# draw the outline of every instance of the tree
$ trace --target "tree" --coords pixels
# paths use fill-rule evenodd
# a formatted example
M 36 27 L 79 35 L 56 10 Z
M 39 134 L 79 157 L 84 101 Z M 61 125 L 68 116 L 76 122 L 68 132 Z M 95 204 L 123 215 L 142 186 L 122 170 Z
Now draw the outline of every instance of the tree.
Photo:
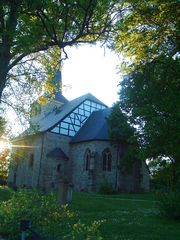
M 180 129 L 178 123 L 180 119 L 180 114 L 179 107 L 180 101 L 178 97 L 180 88 L 178 72 L 179 66 L 179 52 L 178 33 L 179 29 L 178 25 L 179 5 L 178 1 L 172 0 L 158 0 L 142 1 L 124 0 L 123 3 L 127 10 L 118 23 L 119 31 L 115 38 L 115 42 L 114 46 L 117 52 L 121 52 L 126 58 L 121 66 L 125 74 L 123 80 L 120 84 L 119 101 L 120 108 L 126 116 L 131 126 L 135 126 L 137 131 L 137 139 L 140 146 L 141 153 L 144 157 L 157 159 L 159 163 L 165 159 L 171 162 L 172 178 L 175 185 L 180 177 L 179 171 L 180 161 L 180 152 L 177 146 L 179 141 Z
M 109 117 L 108 115 L 107 122 L 109 126 L 109 134 L 111 142 L 118 147 L 119 157 L 119 161 L 118 165 L 122 171 L 123 171 L 127 172 L 131 170 L 133 165 L 137 161 L 141 161 L 140 151 L 135 128 L 128 123 L 128 119 L 126 115 L 122 112 L 120 108 L 119 103 L 115 103 L 112 109 L 110 116 Z
M 178 40 L 179 25 L 178 24 L 179 9 L 179 5 L 178 1 L 174 0 L 153 0 L 145 1 L 123 0 L 124 7 L 127 9 L 125 13 L 122 18 L 117 24 L 119 29 L 118 35 L 115 35 L 115 48 L 117 52 L 124 53 L 125 57 L 130 57 L 132 61 L 130 63 L 142 64 L 147 62 L 151 62 L 155 58 L 162 54 L 166 56 L 172 57 L 179 51 Z M 128 68 L 127 71 L 131 71 L 131 68 Z
M 148 165 L 150 169 L 151 173 L 151 186 L 153 190 L 157 190 L 159 189 L 163 190 L 167 190 L 169 191 L 178 189 L 178 187 L 180 183 L 180 178 L 178 179 L 179 178 L 174 179 L 175 175 L 174 174 L 175 169 L 173 168 L 176 167 L 169 159 L 161 157 L 158 157 L 150 160 Z M 179 170 L 177 171 L 180 171 L 180 167 Z M 180 172 L 179 173 L 180 175 Z M 175 183 L 177 184 L 174 184 Z
M 5 185 L 6 183 L 6 182 L 8 175 L 9 162 L 8 159 L 9 153 L 9 149 L 5 149 L 2 151 L 0 151 L 0 185 Z
M 1 116 L 0 118 L 0 185 L 3 184 L 5 184 L 7 179 L 8 173 L 8 168 L 9 164 L 8 160 L 9 150 L 6 146 L 5 144 L 6 142 L 4 138 L 3 139 L 3 135 L 5 132 L 5 128 L 6 122 Z
M 69 0 L 57 1 L 47 0 L 6 0 L 8 1 L 0 0 L 0 100 L 2 97 L 2 93 L 4 89 L 12 80 L 11 75 L 16 66 L 20 65 L 26 67 L 25 62 L 30 59 L 34 60 L 35 54 L 47 50 L 52 47 L 57 46 L 62 50 L 67 46 L 71 46 L 83 43 L 93 43 L 98 40 L 106 41 L 107 40 L 112 29 L 112 22 L 114 21 L 117 0 L 104 0 L 100 1 L 94 0 L 79 0 L 75 1 Z
M 179 59 L 167 58 L 162 56 L 151 62 L 144 65 L 140 65 L 136 66 L 135 70 L 125 77 L 121 84 L 120 97 L 120 106 L 128 118 L 128 121 L 138 129 L 138 140 L 141 146 L 141 150 L 146 157 L 147 158 L 157 158 L 162 159 L 163 156 L 169 159 L 174 166 L 174 178 L 174 183 L 180 178 L 178 169 L 180 165 L 180 149 L 177 147 L 180 141 L 180 128 L 179 124 L 180 120 L 180 109 L 179 111 L 180 101 L 179 94 L 180 84 L 178 70 L 180 66 Z
M 2 137 L 3 133 L 4 135 L 5 129 L 6 122 L 4 118 L 0 117 L 0 137 Z

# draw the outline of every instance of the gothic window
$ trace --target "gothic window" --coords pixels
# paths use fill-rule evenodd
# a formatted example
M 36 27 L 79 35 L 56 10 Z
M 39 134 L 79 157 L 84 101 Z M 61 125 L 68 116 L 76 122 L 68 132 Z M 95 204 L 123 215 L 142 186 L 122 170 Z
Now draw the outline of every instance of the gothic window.
M 102 169 L 103 167 L 103 171 L 111 171 L 111 166 L 112 168 L 111 164 L 112 166 L 112 157 L 111 152 L 109 148 L 106 148 L 102 153 L 102 158 L 103 164 Z
M 34 154 L 30 154 L 29 161 L 29 167 L 32 168 L 34 163 Z
M 91 153 L 89 149 L 87 149 L 85 153 L 84 160 L 85 158 L 85 171 L 89 171 L 90 169 L 90 165 Z
M 51 132 L 64 135 L 70 136 L 74 136 L 79 130 L 86 121 L 93 111 L 98 111 L 96 110 L 104 109 L 105 107 L 104 105 L 98 104 L 94 102 L 89 100 L 86 100 L 82 103 L 75 109 L 59 123 L 52 129 L 51 128 Z

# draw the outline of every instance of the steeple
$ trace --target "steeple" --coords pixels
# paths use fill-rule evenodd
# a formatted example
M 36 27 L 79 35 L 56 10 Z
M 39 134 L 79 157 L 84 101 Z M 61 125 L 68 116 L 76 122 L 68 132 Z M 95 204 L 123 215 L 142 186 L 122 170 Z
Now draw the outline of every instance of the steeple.
M 32 123 L 36 123 L 45 116 L 47 115 L 55 109 L 59 108 L 63 105 L 67 103 L 68 101 L 62 94 L 62 81 L 61 72 L 62 71 L 58 70 L 55 75 L 52 79 L 52 83 L 54 86 L 53 98 L 49 99 L 49 100 L 46 104 L 42 105 L 36 101 L 31 105 L 31 112 L 32 116 L 31 117 L 31 121 Z M 48 94 L 46 93 L 45 92 L 44 96 L 48 97 Z
M 55 75 L 53 79 L 52 80 L 53 85 L 55 86 L 54 93 L 54 100 L 62 103 L 67 103 L 68 101 L 62 94 L 62 75 L 60 70 L 58 70 Z

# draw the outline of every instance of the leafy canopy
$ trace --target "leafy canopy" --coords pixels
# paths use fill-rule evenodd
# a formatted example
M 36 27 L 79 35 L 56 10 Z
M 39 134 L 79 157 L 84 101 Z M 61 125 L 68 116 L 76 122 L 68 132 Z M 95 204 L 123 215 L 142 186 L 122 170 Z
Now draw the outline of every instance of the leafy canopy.
M 118 103 L 116 103 L 113 107 L 110 115 L 109 117 L 108 115 L 107 122 L 109 126 L 109 134 L 112 144 L 115 144 L 118 148 L 118 157 L 119 159 L 118 164 L 118 168 L 126 172 L 128 172 L 131 170 L 134 163 L 141 160 L 140 149 L 135 128 L 131 126 L 126 115 L 122 111 Z
M 180 112 L 179 107 L 180 103 L 179 94 L 180 84 L 178 71 L 180 64 L 178 59 L 166 58 L 163 57 L 156 60 L 143 66 L 139 66 L 121 82 L 120 103 L 121 107 L 126 113 L 131 123 L 139 127 L 139 135 L 143 148 L 148 152 L 148 156 L 166 155 L 178 160 L 180 155 L 179 149 L 177 147 L 180 140 L 180 129 L 179 125 L 180 117 Z
M 175 55 L 178 51 L 178 27 L 179 5 L 178 1 L 174 0 L 153 0 L 145 1 L 123 0 L 124 7 L 126 8 L 126 11 L 122 18 L 118 23 L 119 31 L 115 38 L 115 48 L 117 52 L 124 53 L 125 56 L 131 58 L 130 63 L 134 63 L 138 64 L 152 61 L 152 60 L 160 55 L 171 56 Z M 126 69 L 127 72 L 132 69 Z
M 121 69 L 125 74 L 123 80 L 120 84 L 119 99 L 119 104 L 120 108 L 126 116 L 130 125 L 136 127 L 136 134 L 142 156 L 145 158 L 157 158 L 159 162 L 164 159 L 168 159 L 176 165 L 173 169 L 173 179 L 177 182 L 179 172 L 174 170 L 179 168 L 180 158 L 180 152 L 178 146 L 180 139 L 180 127 L 179 129 L 180 113 L 179 107 L 180 105 L 179 94 L 180 84 L 178 70 L 179 72 L 179 48 L 178 35 L 179 27 L 178 23 L 179 7 L 178 1 L 172 0 L 156 0 L 144 1 L 124 0 L 123 3 L 126 10 L 122 18 L 117 24 L 119 29 L 118 33 L 115 37 L 114 47 L 117 52 L 123 54 L 125 58 Z

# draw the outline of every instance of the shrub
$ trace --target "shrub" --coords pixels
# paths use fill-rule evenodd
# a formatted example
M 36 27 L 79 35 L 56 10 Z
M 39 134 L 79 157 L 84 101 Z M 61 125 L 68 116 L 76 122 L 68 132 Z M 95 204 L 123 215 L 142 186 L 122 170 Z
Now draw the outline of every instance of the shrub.
M 96 240 L 94 239 L 100 240 L 102 239 L 100 235 L 99 228 L 100 222 L 95 223 L 95 222 L 90 225 L 85 225 L 78 221 L 74 213 L 68 209 L 67 205 L 62 206 L 58 206 L 57 203 L 56 197 L 54 193 L 50 193 L 46 195 L 34 190 L 22 190 L 15 193 L 11 199 L 5 202 L 0 205 L 0 234 L 8 236 L 8 239 L 13 240 L 20 239 L 20 221 L 26 219 L 30 220 L 32 223 L 32 229 L 34 230 L 44 237 L 51 239 L 77 240 L 81 239 Z M 84 238 L 81 238 L 83 234 Z
M 0 201 L 5 201 L 9 199 L 10 199 L 13 194 L 13 191 L 9 188 L 5 186 L 0 186 Z
M 110 194 L 114 193 L 113 188 L 111 183 L 107 181 L 109 180 L 105 179 L 104 179 L 100 186 L 100 188 L 99 192 L 102 194 Z
M 171 219 L 178 220 L 180 220 L 180 192 L 168 192 L 164 193 L 159 193 L 158 196 L 158 205 L 161 215 L 165 216 Z

